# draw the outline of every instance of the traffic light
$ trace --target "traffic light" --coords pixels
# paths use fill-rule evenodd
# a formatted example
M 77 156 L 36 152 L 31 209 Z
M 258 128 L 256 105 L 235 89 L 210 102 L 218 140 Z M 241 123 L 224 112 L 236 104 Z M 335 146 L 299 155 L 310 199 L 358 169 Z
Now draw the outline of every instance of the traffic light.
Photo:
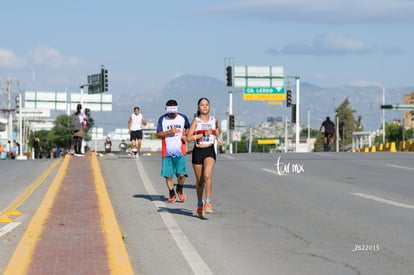
M 287 107 L 291 107 L 292 103 L 292 92 L 291 90 L 287 90 L 286 93 L 286 105 Z
M 227 66 L 226 69 L 226 86 L 230 86 L 229 87 L 233 86 L 232 68 L 231 66 Z
M 230 130 L 234 130 L 235 128 L 235 119 L 234 115 L 229 115 L 229 128 Z
M 101 70 L 101 91 L 104 92 L 108 91 L 108 70 L 107 70 L 103 68 Z
M 15 97 L 16 111 L 19 110 L 20 110 L 20 94 Z

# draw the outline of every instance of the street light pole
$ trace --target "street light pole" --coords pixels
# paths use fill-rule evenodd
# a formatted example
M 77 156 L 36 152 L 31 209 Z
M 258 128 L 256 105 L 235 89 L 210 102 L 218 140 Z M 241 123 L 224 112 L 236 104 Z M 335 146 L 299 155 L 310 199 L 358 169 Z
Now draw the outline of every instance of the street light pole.
M 382 109 L 382 129 L 383 127 L 382 136 L 382 141 L 384 145 L 385 143 L 385 109 Z M 382 104 L 385 105 L 385 89 L 386 88 L 382 87 Z
M 227 141 L 229 152 L 227 153 L 232 154 L 233 152 L 233 148 L 231 140 L 230 142 L 231 134 L 230 136 L 232 130 L 230 130 L 230 121 L 228 121 L 227 137 Z M 230 115 L 233 115 L 233 109 L 232 96 L 232 92 L 230 89 L 229 94 L 229 113 L 228 120 L 230 119 Z

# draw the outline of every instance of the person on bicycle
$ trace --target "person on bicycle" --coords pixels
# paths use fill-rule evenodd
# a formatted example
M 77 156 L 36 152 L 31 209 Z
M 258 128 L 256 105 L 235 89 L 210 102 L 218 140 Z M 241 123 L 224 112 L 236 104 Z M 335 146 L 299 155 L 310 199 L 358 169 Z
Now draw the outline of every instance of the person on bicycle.
M 322 123 L 320 128 L 320 132 L 322 135 L 322 128 L 324 128 L 324 146 L 325 144 L 326 146 L 328 137 L 329 137 L 332 141 L 334 136 L 335 130 L 335 124 L 331 121 L 329 115 Z

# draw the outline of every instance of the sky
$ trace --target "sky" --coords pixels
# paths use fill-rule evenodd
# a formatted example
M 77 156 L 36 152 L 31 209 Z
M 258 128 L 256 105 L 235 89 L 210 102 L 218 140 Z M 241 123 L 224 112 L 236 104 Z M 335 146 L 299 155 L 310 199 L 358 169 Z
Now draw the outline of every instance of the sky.
M 231 60 L 237 66 L 282 66 L 286 74 L 298 76 L 303 81 L 324 87 L 350 85 L 354 86 L 381 85 L 387 87 L 413 86 L 414 36 L 414 0 L 408 0 L 239 0 L 185 0 L 163 1 L 120 0 L 116 1 L 98 0 L 64 0 L 10 1 L 0 0 L 1 5 L 0 72 L 0 92 L 5 90 L 4 81 L 11 80 L 14 84 L 14 90 L 60 91 L 77 92 L 80 86 L 87 82 L 87 76 L 99 73 L 102 64 L 108 69 L 110 93 L 146 93 L 160 90 L 168 81 L 185 74 L 204 75 L 222 79 L 224 85 L 226 61 Z

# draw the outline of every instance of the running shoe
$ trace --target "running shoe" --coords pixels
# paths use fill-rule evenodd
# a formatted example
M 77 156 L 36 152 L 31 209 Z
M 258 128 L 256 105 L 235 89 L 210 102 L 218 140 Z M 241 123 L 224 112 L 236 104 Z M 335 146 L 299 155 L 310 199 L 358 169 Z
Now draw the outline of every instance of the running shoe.
M 196 211 L 197 217 L 202 218 L 206 217 L 205 216 L 205 212 L 204 201 L 202 206 L 197 206 Z
M 176 201 L 176 194 L 174 194 L 174 195 L 168 198 L 167 203 L 172 203 Z
M 213 213 L 212 207 L 211 203 L 207 203 L 206 201 L 205 206 L 205 212 L 208 213 Z
M 178 199 L 180 202 L 184 202 L 186 199 L 186 195 L 182 192 L 176 191 L 177 196 L 178 194 Z

